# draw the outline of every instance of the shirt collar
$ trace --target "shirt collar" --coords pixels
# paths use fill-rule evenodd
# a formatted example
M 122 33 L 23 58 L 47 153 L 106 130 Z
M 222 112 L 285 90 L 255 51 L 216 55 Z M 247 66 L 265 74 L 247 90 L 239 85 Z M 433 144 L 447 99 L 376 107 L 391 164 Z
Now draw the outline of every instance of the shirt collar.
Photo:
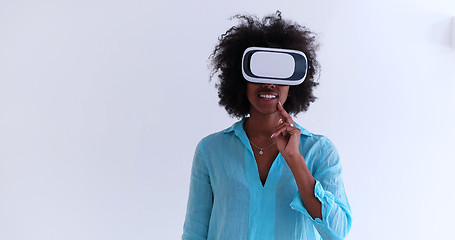
M 235 123 L 231 126 L 223 131 L 223 133 L 226 133 L 234 131 L 238 137 L 242 131 L 243 133 L 244 131 L 243 127 L 244 121 L 248 118 L 243 118 L 243 119 Z M 301 135 L 305 135 L 306 136 L 311 137 L 313 134 L 304 128 L 299 125 L 300 124 L 295 123 L 296 127 L 301 130 Z

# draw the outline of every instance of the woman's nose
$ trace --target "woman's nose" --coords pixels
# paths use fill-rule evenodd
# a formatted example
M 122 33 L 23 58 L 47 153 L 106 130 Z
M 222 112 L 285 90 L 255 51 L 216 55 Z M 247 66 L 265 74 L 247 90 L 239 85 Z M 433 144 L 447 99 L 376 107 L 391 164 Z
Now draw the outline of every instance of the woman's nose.
M 263 86 L 267 88 L 273 89 L 277 86 L 274 84 L 263 84 Z

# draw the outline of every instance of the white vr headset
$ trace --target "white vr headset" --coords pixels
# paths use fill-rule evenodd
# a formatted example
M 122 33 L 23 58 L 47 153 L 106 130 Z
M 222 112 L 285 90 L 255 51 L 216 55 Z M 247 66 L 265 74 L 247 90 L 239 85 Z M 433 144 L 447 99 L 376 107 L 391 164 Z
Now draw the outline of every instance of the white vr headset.
M 262 83 L 282 85 L 297 85 L 303 82 L 306 76 L 308 63 L 306 55 L 301 51 L 285 49 L 256 47 L 250 47 L 245 50 L 242 59 L 242 73 L 244 78 L 248 81 L 254 83 Z

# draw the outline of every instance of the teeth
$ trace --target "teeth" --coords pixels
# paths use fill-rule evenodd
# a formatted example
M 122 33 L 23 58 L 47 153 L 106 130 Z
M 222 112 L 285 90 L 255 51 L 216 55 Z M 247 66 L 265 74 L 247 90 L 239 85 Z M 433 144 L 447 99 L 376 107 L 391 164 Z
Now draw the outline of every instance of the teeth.
M 278 96 L 272 95 L 261 95 L 263 94 L 259 95 L 259 97 L 269 99 L 274 99 Z

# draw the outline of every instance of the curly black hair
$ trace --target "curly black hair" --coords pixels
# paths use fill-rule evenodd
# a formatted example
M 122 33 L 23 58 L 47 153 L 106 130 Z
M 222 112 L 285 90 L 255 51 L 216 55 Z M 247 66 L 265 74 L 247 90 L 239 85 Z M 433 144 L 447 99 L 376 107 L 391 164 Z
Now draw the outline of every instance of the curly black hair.
M 316 59 L 316 55 L 319 45 L 316 41 L 316 34 L 312 32 L 307 28 L 289 20 L 282 19 L 281 12 L 277 11 L 276 13 L 266 16 L 261 20 L 256 17 L 251 15 L 235 15 L 230 19 L 237 19 L 241 22 L 236 26 L 233 26 L 218 38 L 219 42 L 210 56 L 212 71 L 210 79 L 217 73 L 220 81 L 215 85 L 218 90 L 219 102 L 219 106 L 224 106 L 229 115 L 234 117 L 241 118 L 246 117 L 249 113 L 249 103 L 246 94 L 246 80 L 242 77 L 241 64 L 242 56 L 246 48 L 254 46 L 257 47 L 275 47 L 298 50 L 306 54 L 308 61 L 308 69 L 306 77 L 302 84 L 294 86 L 290 86 L 289 95 L 284 105 L 284 109 L 289 113 L 295 115 L 303 111 L 307 111 L 310 103 L 314 102 L 316 98 L 313 94 L 313 88 L 318 85 L 315 78 L 320 73 L 320 66 Z

